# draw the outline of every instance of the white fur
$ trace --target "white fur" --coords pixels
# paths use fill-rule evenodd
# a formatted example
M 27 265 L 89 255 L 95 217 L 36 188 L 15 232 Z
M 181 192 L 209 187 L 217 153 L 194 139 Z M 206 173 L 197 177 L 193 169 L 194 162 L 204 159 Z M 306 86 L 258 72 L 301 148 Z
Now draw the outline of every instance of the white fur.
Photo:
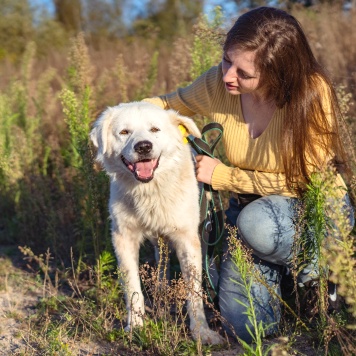
M 91 135 L 92 142 L 98 149 L 97 158 L 109 175 L 111 181 L 109 206 L 112 222 L 112 240 L 121 270 L 125 275 L 126 306 L 128 311 L 127 329 L 143 325 L 144 300 L 140 285 L 138 261 L 140 245 L 146 237 L 155 244 L 160 236 L 167 238 L 176 250 L 184 279 L 194 286 L 188 298 L 188 311 L 190 319 L 190 328 L 195 339 L 200 337 L 203 343 L 217 344 L 223 341 L 219 334 L 209 329 L 204 312 L 201 291 L 202 260 L 200 240 L 198 234 L 199 217 L 198 188 L 189 145 L 183 143 L 182 135 L 177 126 L 183 124 L 190 134 L 200 137 L 200 132 L 192 120 L 182 116 L 171 110 L 166 111 L 152 104 L 143 102 L 134 102 L 108 108 L 95 123 Z M 159 164 L 154 173 L 153 179 L 146 183 L 139 181 L 123 162 L 121 156 L 133 163 L 142 158 L 134 147 L 142 141 L 152 143 L 152 148 L 146 156 L 155 159 L 159 157 Z

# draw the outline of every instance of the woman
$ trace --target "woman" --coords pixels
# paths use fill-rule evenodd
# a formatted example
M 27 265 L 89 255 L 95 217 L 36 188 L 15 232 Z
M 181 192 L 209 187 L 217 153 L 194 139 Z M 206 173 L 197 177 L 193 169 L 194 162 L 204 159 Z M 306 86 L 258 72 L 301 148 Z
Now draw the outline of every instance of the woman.
M 170 94 L 147 100 L 164 108 L 177 110 L 180 114 L 190 116 L 197 114 L 207 116 L 224 127 L 224 148 L 231 167 L 225 165 L 218 160 L 203 155 L 197 156 L 197 180 L 212 185 L 213 189 L 232 191 L 232 196 L 226 215 L 228 224 L 238 227 L 239 237 L 252 250 L 256 267 L 264 276 L 271 289 L 278 293 L 282 266 L 290 266 L 294 238 L 296 231 L 293 222 L 296 216 L 296 207 L 313 172 L 325 169 L 330 163 L 340 170 L 345 167 L 345 157 L 337 126 L 338 103 L 330 81 L 314 57 L 305 35 L 296 19 L 282 10 L 266 7 L 261 7 L 241 15 L 227 34 L 223 49 L 223 59 L 219 65 L 210 69 L 187 87 Z M 225 328 L 247 342 L 252 341 L 246 325 L 252 328 L 245 313 L 246 309 L 237 299 L 246 304 L 246 296 L 240 285 L 234 281 L 239 280 L 239 273 L 231 260 L 231 256 L 227 254 L 221 265 L 219 297 L 220 312 L 226 321 Z M 265 286 L 255 282 L 252 288 L 258 318 L 271 333 L 275 328 L 268 325 L 278 324 L 280 313 L 272 304 L 273 298 Z M 353 224 L 353 213 L 348 197 L 345 193 L 345 184 L 339 173 L 335 174 L 335 187 L 340 190 L 340 198 L 348 215 L 351 229 Z M 311 265 L 300 274 L 299 283 L 305 283 L 318 276 Z M 226 241 L 223 249 L 228 250 Z

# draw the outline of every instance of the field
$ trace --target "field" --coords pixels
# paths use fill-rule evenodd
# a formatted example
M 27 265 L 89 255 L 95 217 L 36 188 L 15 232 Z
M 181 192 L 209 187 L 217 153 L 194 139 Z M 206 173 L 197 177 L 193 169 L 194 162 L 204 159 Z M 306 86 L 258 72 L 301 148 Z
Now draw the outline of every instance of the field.
M 118 282 L 120 276 L 112 250 L 107 206 L 108 179 L 93 160 L 94 153 L 88 139 L 91 124 L 107 106 L 170 92 L 190 82 L 209 67 L 218 63 L 221 56 L 221 41 L 227 21 L 217 9 L 213 21 L 201 18 L 188 34 L 172 36 L 171 40 L 162 40 L 155 31 L 111 39 L 95 38 L 84 32 L 72 33 L 49 21 L 46 34 L 28 39 L 15 50 L 0 43 L 0 349 L 0 355 L 261 355 L 355 355 L 356 299 L 355 231 L 351 236 L 344 233 L 342 218 L 338 216 L 338 207 L 333 207 L 339 222 L 340 245 L 326 248 L 321 242 L 320 251 L 324 265 L 330 265 L 342 299 L 339 313 L 330 315 L 325 304 L 325 286 L 320 288 L 319 316 L 309 319 L 298 313 L 298 298 L 285 301 L 285 313 L 279 334 L 264 341 L 260 338 L 263 332 L 256 336 L 257 342 L 249 348 L 238 344 L 236 339 L 228 338 L 225 345 L 218 347 L 204 346 L 190 339 L 183 300 L 185 287 L 179 278 L 168 285 L 159 285 L 151 248 L 148 244 L 142 247 L 140 257 L 142 264 L 141 277 L 150 302 L 147 306 L 148 317 L 144 329 L 124 333 L 125 313 L 122 290 Z M 335 84 L 344 116 L 340 123 L 354 176 L 350 183 L 350 192 L 355 191 L 356 159 L 354 152 L 356 137 L 356 31 L 356 11 L 344 12 L 339 7 L 324 6 L 310 9 L 299 7 L 290 9 L 304 27 L 317 58 L 328 70 Z M 328 184 L 328 172 L 324 172 L 323 180 L 313 182 L 306 206 L 313 206 L 315 200 L 331 194 Z M 220 329 L 219 316 L 207 302 L 207 310 L 213 328 Z M 323 219 L 323 211 L 313 211 L 309 216 L 315 222 Z M 201 128 L 209 118 L 197 117 Z M 224 160 L 224 152 L 220 147 L 220 158 Z

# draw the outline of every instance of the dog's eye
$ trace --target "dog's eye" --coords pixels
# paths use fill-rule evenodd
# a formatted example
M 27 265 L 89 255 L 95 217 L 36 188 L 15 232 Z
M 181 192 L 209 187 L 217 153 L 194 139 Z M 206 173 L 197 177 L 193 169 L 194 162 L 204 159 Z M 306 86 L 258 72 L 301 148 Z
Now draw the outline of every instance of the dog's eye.
M 129 134 L 129 131 L 124 129 L 125 130 L 121 130 L 119 134 L 121 135 L 125 135 Z
M 160 129 L 156 127 L 153 127 L 149 130 L 153 133 L 155 133 L 160 131 Z

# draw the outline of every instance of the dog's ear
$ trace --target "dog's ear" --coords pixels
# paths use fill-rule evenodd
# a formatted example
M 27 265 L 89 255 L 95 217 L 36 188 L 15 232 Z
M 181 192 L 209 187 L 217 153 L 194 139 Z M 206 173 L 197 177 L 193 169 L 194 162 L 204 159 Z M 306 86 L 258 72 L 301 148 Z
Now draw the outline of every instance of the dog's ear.
M 191 118 L 179 115 L 176 111 L 170 110 L 169 111 L 170 118 L 173 124 L 177 126 L 182 125 L 185 129 L 186 130 L 188 135 L 190 134 L 196 137 L 201 137 L 201 133 L 197 126 Z
M 95 122 L 92 129 L 90 134 L 90 138 L 94 145 L 94 146 L 98 148 L 98 154 L 103 154 L 107 151 L 108 139 L 108 133 L 109 127 L 113 117 L 113 109 L 109 107 L 103 112 Z

